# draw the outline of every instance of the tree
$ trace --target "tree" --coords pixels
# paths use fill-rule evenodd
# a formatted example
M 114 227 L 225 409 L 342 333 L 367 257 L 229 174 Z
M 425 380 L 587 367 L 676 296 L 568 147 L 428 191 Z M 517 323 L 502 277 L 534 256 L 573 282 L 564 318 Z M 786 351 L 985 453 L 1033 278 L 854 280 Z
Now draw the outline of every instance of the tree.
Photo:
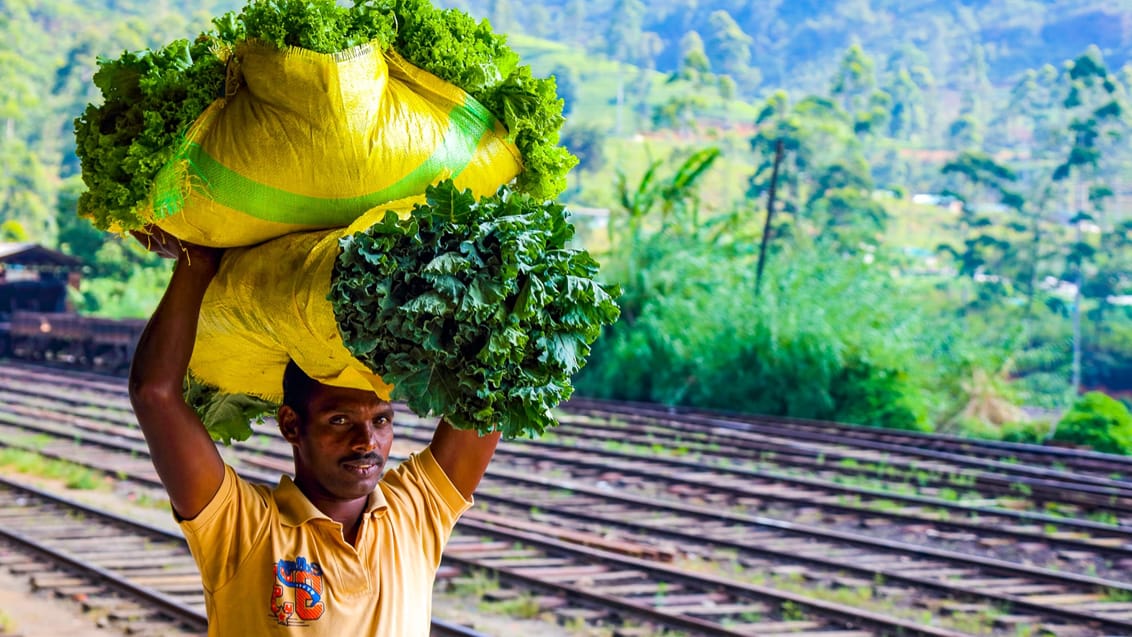
M 894 73 L 885 91 L 891 98 L 892 102 L 887 132 L 891 137 L 906 141 L 914 140 L 927 129 L 927 116 L 923 91 L 906 68 L 899 68 Z
M 985 47 L 976 42 L 969 50 L 967 59 L 961 69 L 959 83 L 961 91 L 961 103 L 960 114 L 969 117 L 980 125 L 988 120 L 987 105 L 986 97 L 992 94 L 993 89 L 989 77 L 989 69 Z
M 665 161 L 654 160 L 635 185 L 631 185 L 627 175 L 618 168 L 616 185 L 619 206 L 609 221 L 610 246 L 622 246 L 626 253 L 624 264 L 625 271 L 615 278 L 624 282 L 624 291 L 618 302 L 622 310 L 621 321 L 630 324 L 635 321 L 646 301 L 657 293 L 654 282 L 649 280 L 648 275 L 656 261 L 669 254 L 665 244 L 670 237 L 696 235 L 703 229 L 699 219 L 700 202 L 697 191 L 701 180 L 721 154 L 718 148 L 708 148 L 691 153 L 668 177 L 660 176 Z
M 884 208 L 871 197 L 874 186 L 868 165 L 860 155 L 852 155 L 824 165 L 814 179 L 814 189 L 808 203 L 812 216 L 820 229 L 820 237 L 843 253 L 853 253 L 864 247 L 875 247 L 879 245 L 888 220 L 888 215 Z
M 563 19 L 563 35 L 572 42 L 585 46 L 588 40 L 586 36 L 590 31 L 586 23 L 588 13 L 586 0 L 568 0 L 564 8 Z
M 1068 247 L 1066 255 L 1066 277 L 1075 283 L 1076 290 L 1073 308 L 1073 334 L 1074 350 L 1072 388 L 1074 394 L 1079 393 L 1081 386 L 1082 346 L 1081 306 L 1086 285 L 1086 270 L 1094 260 L 1097 251 L 1083 236 L 1083 223 L 1096 223 L 1101 232 L 1105 231 L 1107 217 L 1105 203 L 1113 192 L 1108 183 L 1111 166 L 1102 161 L 1109 150 L 1118 145 L 1125 136 L 1124 110 L 1118 84 L 1109 72 L 1098 49 L 1092 47 L 1067 65 L 1065 76 L 1068 87 L 1062 105 L 1070 114 L 1069 130 L 1071 143 L 1061 163 L 1053 170 L 1052 181 L 1064 184 L 1069 204 L 1075 212 L 1070 221 L 1076 229 L 1075 239 Z M 1099 303 L 1106 303 L 1106 298 L 1099 298 Z
M 1101 452 L 1123 454 L 1132 454 L 1132 415 L 1126 407 L 1114 399 L 1100 392 L 1089 392 L 1077 399 L 1071 408 L 1058 423 L 1053 438 L 1055 440 L 1084 445 Z
M 970 115 L 961 115 L 951 123 L 948 129 L 947 134 L 951 148 L 968 150 L 981 148 L 983 144 L 982 126 L 979 121 Z
M 714 89 L 722 98 L 727 99 L 733 96 L 735 89 L 734 83 L 712 73 L 710 62 L 705 52 L 703 40 L 696 31 L 688 31 L 681 40 L 681 60 L 677 70 L 670 75 L 667 84 L 687 84 L 689 88 L 670 97 L 653 109 L 652 118 L 655 127 L 670 127 L 685 131 L 695 128 L 699 114 L 709 105 L 702 91 L 708 88 Z
M 711 65 L 705 50 L 703 41 L 700 35 L 694 31 L 689 31 L 681 38 L 680 45 L 681 56 L 678 69 L 669 81 L 682 80 L 695 83 L 698 87 L 702 87 L 711 74 Z
M 20 222 L 13 220 L 6 220 L 0 224 L 0 241 L 7 242 L 25 242 L 29 240 L 29 236 Z
M 1011 282 L 1003 268 L 1014 251 L 1012 244 L 1008 239 L 1011 232 L 1017 232 L 1022 228 L 1010 225 L 1012 220 L 1001 214 L 996 217 L 980 209 L 992 203 L 1001 203 L 1011 210 L 1019 212 L 1024 204 L 1023 197 L 1009 188 L 1017 179 L 1017 175 L 1009 168 L 999 163 L 984 152 L 969 150 L 961 153 L 942 168 L 943 174 L 951 178 L 953 186 L 946 191 L 959 202 L 961 209 L 956 230 L 963 244 L 959 246 L 940 244 L 937 251 L 950 254 L 957 264 L 958 275 L 973 281 L 981 279 L 980 291 L 994 290 L 1001 294 L 1009 291 Z M 986 298 L 987 294 L 980 294 L 979 298 Z
M 643 20 L 647 10 L 642 0 L 615 0 L 611 8 L 608 26 L 606 33 L 606 51 L 609 56 L 620 62 L 634 62 L 638 53 L 637 43 L 643 30 Z
M 834 76 L 831 85 L 830 95 L 838 100 L 842 109 L 853 116 L 866 109 L 868 101 L 876 86 L 876 79 L 874 63 L 871 57 L 867 55 L 859 44 L 855 43 L 847 49 L 842 58 L 838 70 Z
M 617 62 L 618 80 L 616 111 L 616 134 L 620 135 L 623 129 L 622 112 L 624 101 L 624 87 L 625 81 L 623 63 L 633 62 L 639 54 L 638 44 L 642 30 L 643 20 L 647 7 L 639 0 L 616 0 L 611 10 L 609 26 L 606 32 L 606 52 Z
M 875 245 L 885 225 L 886 215 L 882 207 L 871 199 L 873 184 L 870 168 L 862 153 L 861 145 L 855 134 L 851 117 L 830 99 L 810 95 L 792 106 L 784 92 L 777 92 L 766 101 L 756 121 L 759 129 L 750 142 L 757 159 L 755 172 L 750 178 L 747 193 L 750 200 L 760 202 L 769 189 L 776 148 L 781 139 L 785 158 L 780 169 L 775 216 L 781 221 L 772 228 L 773 240 L 792 236 L 798 239 L 811 236 L 845 253 L 856 252 L 863 245 Z
M 511 3 L 511 0 L 489 0 L 488 5 L 488 14 L 490 22 L 495 30 L 505 33 L 511 31 L 515 25 Z
M 718 66 L 722 73 L 730 76 L 744 94 L 751 94 L 758 83 L 757 71 L 753 70 L 750 64 L 753 39 L 747 35 L 726 10 L 717 10 L 710 14 L 708 21 L 710 27 L 709 42 L 713 55 L 719 62 Z

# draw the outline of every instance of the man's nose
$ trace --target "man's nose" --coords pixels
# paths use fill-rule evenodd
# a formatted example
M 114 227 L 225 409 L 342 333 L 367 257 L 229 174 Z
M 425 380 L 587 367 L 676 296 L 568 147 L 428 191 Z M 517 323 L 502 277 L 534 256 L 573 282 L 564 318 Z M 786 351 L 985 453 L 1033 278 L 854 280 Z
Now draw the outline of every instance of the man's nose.
M 379 429 L 371 423 L 366 423 L 355 428 L 354 448 L 363 451 L 371 451 L 379 447 Z

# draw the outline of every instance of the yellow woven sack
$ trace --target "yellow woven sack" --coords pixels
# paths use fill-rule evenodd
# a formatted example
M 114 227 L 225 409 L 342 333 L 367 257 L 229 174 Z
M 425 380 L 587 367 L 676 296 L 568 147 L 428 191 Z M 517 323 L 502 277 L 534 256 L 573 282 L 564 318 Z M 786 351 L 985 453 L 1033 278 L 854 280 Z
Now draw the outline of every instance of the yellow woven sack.
M 353 357 L 342 342 L 328 295 L 332 270 L 339 252 L 338 240 L 345 235 L 357 233 L 382 220 L 389 209 L 406 218 L 415 204 L 424 202 L 423 195 L 395 202 L 364 214 L 348 228 L 290 234 L 257 246 L 226 251 L 219 270 L 204 296 L 190 370 L 197 379 L 226 393 L 254 395 L 277 402 L 282 399 L 282 379 L 288 360 L 293 360 L 305 373 L 323 384 L 373 391 L 388 401 L 392 388 Z
M 459 188 L 469 188 L 478 196 L 490 195 L 521 172 L 519 151 L 506 140 L 506 129 L 480 104 L 462 90 L 406 62 L 396 52 L 363 45 L 339 54 L 322 54 L 296 48 L 281 49 L 255 42 L 244 42 L 229 57 L 228 96 L 214 102 L 195 122 L 178 154 L 157 175 L 146 215 L 165 231 L 183 240 L 215 247 L 247 246 L 297 231 L 345 226 L 375 206 L 424 193 L 426 186 L 451 177 Z

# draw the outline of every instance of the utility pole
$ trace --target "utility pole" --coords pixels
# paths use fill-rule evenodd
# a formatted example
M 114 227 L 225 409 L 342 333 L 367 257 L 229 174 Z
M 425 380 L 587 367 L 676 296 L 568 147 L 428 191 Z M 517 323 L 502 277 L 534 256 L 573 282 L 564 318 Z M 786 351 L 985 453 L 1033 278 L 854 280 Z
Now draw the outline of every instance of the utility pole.
M 775 156 L 770 184 L 768 192 L 767 211 L 761 243 L 757 268 L 755 289 L 756 297 L 758 296 L 765 264 L 767 249 L 769 241 L 776 196 L 776 191 L 780 165 L 784 152 L 784 143 L 781 138 L 776 141 L 775 150 Z

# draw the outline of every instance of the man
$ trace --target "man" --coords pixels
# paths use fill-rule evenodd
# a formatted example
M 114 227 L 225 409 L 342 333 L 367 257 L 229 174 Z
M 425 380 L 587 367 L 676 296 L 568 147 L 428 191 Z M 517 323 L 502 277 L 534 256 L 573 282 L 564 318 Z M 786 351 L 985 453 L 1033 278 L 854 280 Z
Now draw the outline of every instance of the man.
M 192 352 L 203 295 L 218 268 L 222 252 L 180 243 L 157 230 L 137 237 L 159 254 L 178 259 L 168 288 L 139 341 L 130 375 L 129 394 L 156 468 L 201 571 L 205 590 L 210 636 L 297 635 L 428 636 L 432 585 L 443 547 L 459 515 L 470 506 L 473 493 L 493 455 L 499 436 L 455 430 L 441 419 L 429 446 L 380 478 L 393 441 L 393 407 L 370 392 L 320 385 L 292 364 L 285 375 L 284 402 L 278 413 L 279 430 L 294 449 L 295 478 L 283 477 L 275 488 L 249 484 L 224 464 L 200 419 L 182 398 L 182 383 Z

